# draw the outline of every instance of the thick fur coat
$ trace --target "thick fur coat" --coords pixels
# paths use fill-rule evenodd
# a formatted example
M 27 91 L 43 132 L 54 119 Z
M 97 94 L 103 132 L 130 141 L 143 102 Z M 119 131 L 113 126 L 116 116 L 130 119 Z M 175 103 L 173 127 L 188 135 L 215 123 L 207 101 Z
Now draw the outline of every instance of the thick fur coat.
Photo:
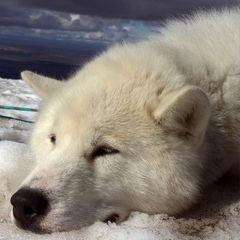
M 62 82 L 27 71 L 22 73 L 22 78 L 45 100 L 31 138 L 31 146 L 36 159 L 36 166 L 23 183 L 20 189 L 12 198 L 14 220 L 18 226 L 32 231 L 41 232 L 63 231 L 77 229 L 90 224 L 97 220 L 104 221 L 120 222 L 127 218 L 131 211 L 140 211 L 152 214 L 159 213 L 176 214 L 188 208 L 199 199 L 202 189 L 215 181 L 226 172 L 239 169 L 240 149 L 240 9 L 224 10 L 225 11 L 200 12 L 188 18 L 169 21 L 161 33 L 147 40 L 133 44 L 125 44 L 114 46 L 94 59 L 77 72 L 67 81 Z

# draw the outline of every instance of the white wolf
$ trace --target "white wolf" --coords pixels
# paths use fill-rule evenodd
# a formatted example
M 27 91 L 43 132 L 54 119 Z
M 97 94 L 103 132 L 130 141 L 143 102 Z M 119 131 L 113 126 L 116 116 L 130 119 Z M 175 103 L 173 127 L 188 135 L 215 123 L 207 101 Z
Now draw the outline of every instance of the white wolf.
M 67 81 L 58 81 L 26 71 L 22 73 L 22 77 L 45 101 L 31 138 L 31 146 L 36 157 L 36 166 L 23 183 L 19 191 L 12 196 L 13 214 L 15 222 L 19 227 L 36 232 L 64 231 L 81 228 L 98 220 L 103 221 L 120 222 L 127 218 L 131 210 L 142 211 L 150 214 L 159 213 L 176 214 L 186 209 L 198 199 L 202 188 L 216 180 L 226 172 L 239 167 L 240 149 L 240 9 L 216 11 L 208 13 L 201 12 L 183 20 L 169 21 L 161 34 L 140 43 L 119 45 L 112 47 L 85 66 Z

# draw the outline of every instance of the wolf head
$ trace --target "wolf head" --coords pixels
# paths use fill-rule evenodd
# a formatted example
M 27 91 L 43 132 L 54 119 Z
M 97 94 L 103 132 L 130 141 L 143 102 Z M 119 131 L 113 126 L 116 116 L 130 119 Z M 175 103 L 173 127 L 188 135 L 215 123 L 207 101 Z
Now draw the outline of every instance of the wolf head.
M 150 214 L 159 213 L 175 214 L 187 208 L 195 201 L 199 194 L 199 183 L 202 171 L 202 164 L 199 154 L 204 139 L 209 117 L 209 102 L 207 96 L 200 88 L 186 84 L 183 76 L 178 75 L 171 65 L 162 61 L 162 67 L 156 68 L 145 59 L 144 64 L 138 59 L 134 61 L 130 58 L 118 60 L 106 54 L 86 66 L 67 81 L 61 81 L 38 75 L 28 71 L 22 72 L 22 77 L 44 100 L 43 105 L 31 137 L 31 147 L 36 159 L 35 167 L 23 183 L 20 189 L 12 196 L 13 216 L 15 223 L 22 228 L 37 232 L 68 231 L 92 224 L 96 221 L 114 222 L 119 223 L 128 217 L 130 211 L 142 211 Z

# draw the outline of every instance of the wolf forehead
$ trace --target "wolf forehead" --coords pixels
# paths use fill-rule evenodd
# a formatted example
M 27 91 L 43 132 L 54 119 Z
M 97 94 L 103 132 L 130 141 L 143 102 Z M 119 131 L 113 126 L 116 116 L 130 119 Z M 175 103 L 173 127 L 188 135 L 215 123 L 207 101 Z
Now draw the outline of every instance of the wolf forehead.
M 82 86 L 77 86 L 70 88 L 72 84 L 67 82 L 64 86 L 55 93 L 47 101 L 47 105 L 44 106 L 39 116 L 34 132 L 40 134 L 42 139 L 42 133 L 45 132 L 45 137 L 54 134 L 58 134 L 57 138 L 61 137 L 66 140 L 69 135 L 69 141 L 73 141 L 75 139 L 79 139 L 80 135 L 82 141 L 95 142 L 103 136 L 113 139 L 117 139 L 118 141 L 127 143 L 138 128 L 141 135 L 146 129 L 146 134 L 149 135 L 149 128 L 155 125 L 154 121 L 146 113 L 147 110 L 144 104 L 144 98 L 134 93 L 134 90 L 125 90 L 126 94 L 121 94 L 124 90 L 117 86 L 101 85 L 99 88 L 94 85 Z
M 126 81 L 124 85 L 116 80 L 116 83 L 111 83 L 112 76 L 111 75 L 104 79 L 98 84 L 95 82 L 91 81 L 92 75 L 88 76 L 89 81 L 86 83 L 81 78 L 81 73 L 76 77 L 65 82 L 61 88 L 55 90 L 51 96 L 46 101 L 40 114 L 40 121 L 42 116 L 45 118 L 49 116 L 49 122 L 52 121 L 52 126 L 62 122 L 74 124 L 80 124 L 81 121 L 87 121 L 83 123 L 96 125 L 98 123 L 99 126 L 106 124 L 111 120 L 111 127 L 114 127 L 114 122 L 118 123 L 121 119 L 125 119 L 125 124 L 127 124 L 126 118 L 130 121 L 138 120 L 145 118 L 147 108 L 150 103 L 149 96 L 153 96 L 153 92 L 157 92 L 157 88 L 150 89 L 150 86 L 145 86 L 148 84 L 140 84 L 137 82 Z M 115 78 L 119 78 L 122 76 L 115 76 Z M 79 121 L 75 121 L 76 117 Z

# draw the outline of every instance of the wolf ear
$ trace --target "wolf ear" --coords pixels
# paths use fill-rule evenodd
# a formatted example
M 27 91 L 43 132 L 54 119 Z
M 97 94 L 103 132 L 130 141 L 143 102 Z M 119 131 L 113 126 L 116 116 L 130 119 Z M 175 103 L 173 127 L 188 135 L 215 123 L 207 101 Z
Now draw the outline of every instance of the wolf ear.
M 23 71 L 22 73 L 21 71 L 21 76 L 24 81 L 41 97 L 44 99 L 48 98 L 51 93 L 58 89 L 58 88 L 64 84 L 64 82 L 54 79 L 36 74 L 32 72 L 28 71 Z
M 197 87 L 193 86 L 188 86 L 170 94 L 169 93 L 165 96 L 160 97 L 158 105 L 152 113 L 157 122 L 161 125 L 166 132 L 170 134 L 173 133 L 180 137 L 189 141 L 197 147 L 201 145 L 204 138 L 210 114 L 210 104 L 207 96 L 204 91 Z

